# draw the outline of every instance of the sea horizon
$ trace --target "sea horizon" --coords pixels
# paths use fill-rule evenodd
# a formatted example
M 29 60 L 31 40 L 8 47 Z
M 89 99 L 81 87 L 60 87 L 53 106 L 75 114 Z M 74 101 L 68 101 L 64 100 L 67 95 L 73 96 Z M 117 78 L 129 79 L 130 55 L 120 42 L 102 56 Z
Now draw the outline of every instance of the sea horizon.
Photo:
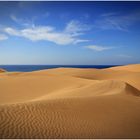
M 100 69 L 112 67 L 118 66 L 122 66 L 120 65 L 28 65 L 30 64 L 26 65 L 25 64 L 23 65 L 0 65 L 0 68 L 7 70 L 9 72 L 17 71 L 24 72 L 29 72 L 39 70 L 49 69 L 56 68 L 61 68 L 59 67 L 68 68 L 95 68 Z

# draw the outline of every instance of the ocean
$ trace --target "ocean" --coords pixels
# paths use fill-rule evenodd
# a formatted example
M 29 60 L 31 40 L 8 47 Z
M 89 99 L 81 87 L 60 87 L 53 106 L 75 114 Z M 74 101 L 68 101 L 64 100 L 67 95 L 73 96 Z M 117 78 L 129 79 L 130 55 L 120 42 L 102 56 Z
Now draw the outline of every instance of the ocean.
M 10 72 L 15 71 L 24 72 L 28 72 L 33 71 L 46 69 L 57 68 L 63 67 L 66 68 L 99 68 L 97 69 L 107 68 L 115 66 L 119 66 L 117 65 L 0 65 L 0 68 L 2 68 Z

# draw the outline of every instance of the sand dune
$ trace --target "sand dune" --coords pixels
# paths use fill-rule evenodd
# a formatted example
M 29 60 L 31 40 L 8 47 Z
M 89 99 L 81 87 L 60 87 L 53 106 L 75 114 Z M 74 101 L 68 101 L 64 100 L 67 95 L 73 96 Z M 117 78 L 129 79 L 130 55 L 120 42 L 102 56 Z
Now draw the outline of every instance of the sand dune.
M 133 65 L 114 67 L 106 69 L 87 69 L 65 68 L 61 68 L 29 72 L 15 72 L 9 73 L 5 72 L 0 74 L 0 138 L 140 138 L 140 68 L 140 64 Z
M 6 70 L 2 69 L 0 69 L 0 73 L 6 72 Z
M 138 64 L 130 64 L 132 65 L 120 66 L 109 68 L 110 69 L 119 71 L 118 70 L 130 71 L 135 72 L 140 72 L 140 65 Z

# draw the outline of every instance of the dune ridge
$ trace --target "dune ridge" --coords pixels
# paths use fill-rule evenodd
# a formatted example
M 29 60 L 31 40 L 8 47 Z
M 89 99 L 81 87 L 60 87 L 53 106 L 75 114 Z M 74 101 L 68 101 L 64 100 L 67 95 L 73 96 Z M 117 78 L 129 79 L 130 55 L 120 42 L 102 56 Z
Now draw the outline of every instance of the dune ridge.
M 140 138 L 140 68 L 140 63 L 135 65 L 121 66 L 104 69 L 89 69 L 67 68 L 60 68 L 28 72 L 23 72 L 1 73 L 0 78 L 0 138 L 71 138 Z
M 129 64 L 131 65 L 122 66 L 118 66 L 110 68 L 108 69 L 117 70 L 117 71 L 120 70 L 127 71 L 136 72 L 140 72 L 140 65 L 138 64 Z

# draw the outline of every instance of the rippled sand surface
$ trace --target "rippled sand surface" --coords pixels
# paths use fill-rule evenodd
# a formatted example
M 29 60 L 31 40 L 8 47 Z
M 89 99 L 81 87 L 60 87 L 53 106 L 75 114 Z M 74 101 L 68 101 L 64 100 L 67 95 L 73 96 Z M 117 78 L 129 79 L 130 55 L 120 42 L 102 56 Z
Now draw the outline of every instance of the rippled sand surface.
M 7 72 L 1 68 L 0 73 L 0 138 L 140 138 L 140 64 L 134 65 L 122 66 L 105 69 L 87 69 L 65 68 L 61 68 L 29 72 Z

